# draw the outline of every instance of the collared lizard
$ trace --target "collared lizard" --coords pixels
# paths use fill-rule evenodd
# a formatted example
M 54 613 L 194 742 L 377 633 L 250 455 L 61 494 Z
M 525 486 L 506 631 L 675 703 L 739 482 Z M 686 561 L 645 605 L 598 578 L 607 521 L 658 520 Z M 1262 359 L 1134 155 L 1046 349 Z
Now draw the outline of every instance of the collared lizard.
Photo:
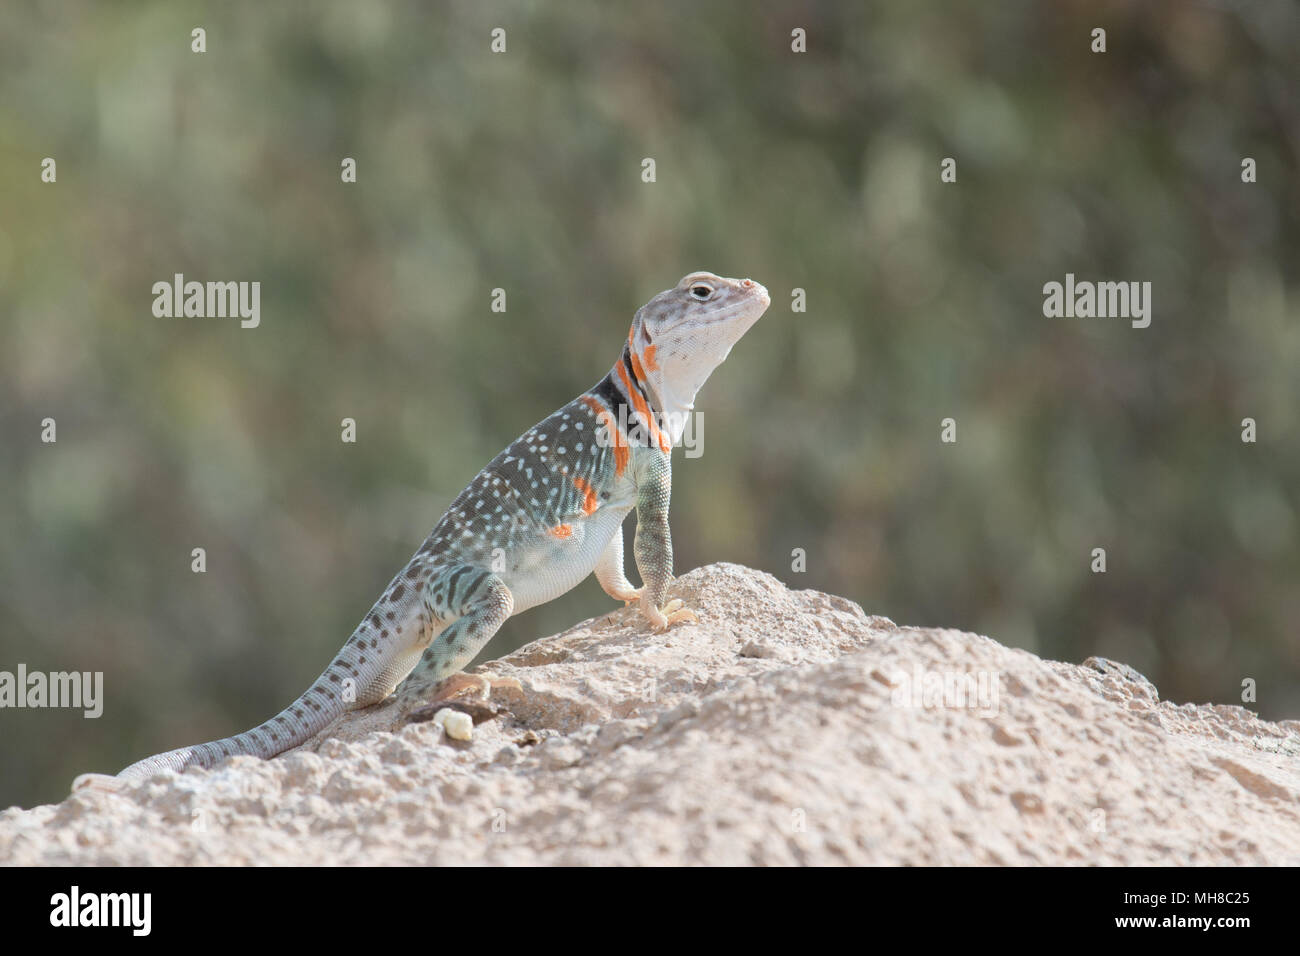
M 664 601 L 673 570 L 668 519 L 672 448 L 680 439 L 699 388 L 771 303 L 766 288 L 748 279 L 734 280 L 696 271 L 637 310 L 619 360 L 597 384 L 525 432 L 495 458 L 460 493 L 406 566 L 397 574 L 327 668 L 305 693 L 277 716 L 238 736 L 159 754 L 130 765 L 113 778 L 88 773 L 74 781 L 73 790 L 100 781 L 127 781 L 192 766 L 211 767 L 229 756 L 247 754 L 269 759 L 310 739 L 344 712 L 380 702 L 411 672 L 441 680 L 437 700 L 446 700 L 471 685 L 486 699 L 495 683 L 485 677 L 460 674 L 508 617 L 563 595 L 593 571 L 602 589 L 614 599 L 638 604 L 641 616 L 657 631 L 696 617 L 680 600 Z M 634 589 L 624 572 L 622 522 L 635 509 L 634 557 L 643 586 Z

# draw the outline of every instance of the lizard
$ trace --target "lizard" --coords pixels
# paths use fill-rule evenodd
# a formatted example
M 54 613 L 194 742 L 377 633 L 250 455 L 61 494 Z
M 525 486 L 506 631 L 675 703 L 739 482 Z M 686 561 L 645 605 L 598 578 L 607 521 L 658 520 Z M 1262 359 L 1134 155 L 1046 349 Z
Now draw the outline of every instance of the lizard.
M 439 681 L 431 708 L 470 689 L 483 701 L 502 684 L 521 689 L 517 681 L 462 673 L 508 617 L 563 595 L 593 573 L 606 595 L 632 605 L 655 631 L 698 619 L 680 600 L 665 600 L 672 573 L 672 548 L 668 517 L 671 487 L 671 450 L 680 440 L 700 387 L 771 303 L 766 288 L 753 281 L 694 271 L 636 311 L 619 359 L 597 384 L 529 429 L 489 462 L 454 500 L 406 566 L 398 572 L 319 678 L 293 703 L 276 716 L 237 736 L 162 753 L 131 764 L 115 777 L 84 773 L 72 787 L 120 785 L 193 766 L 208 768 L 235 754 L 271 758 L 308 741 L 342 714 L 383 701 L 408 676 Z M 637 514 L 633 548 L 641 588 L 626 578 L 622 524 L 632 510 Z

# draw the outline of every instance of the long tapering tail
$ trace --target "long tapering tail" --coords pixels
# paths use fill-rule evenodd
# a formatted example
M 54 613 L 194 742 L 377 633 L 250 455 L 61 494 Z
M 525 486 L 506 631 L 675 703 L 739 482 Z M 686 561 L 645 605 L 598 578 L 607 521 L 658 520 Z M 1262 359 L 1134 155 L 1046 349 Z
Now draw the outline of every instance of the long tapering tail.
M 387 696 L 418 660 L 419 652 L 414 649 L 396 655 L 375 652 L 373 647 L 366 653 L 366 639 L 371 629 L 364 621 L 309 689 L 276 716 L 246 732 L 219 740 L 157 754 L 130 765 L 117 774 L 118 779 L 139 780 L 164 770 L 180 771 L 192 766 L 210 768 L 231 755 L 251 755 L 267 759 L 306 742 L 345 712 L 377 702 Z

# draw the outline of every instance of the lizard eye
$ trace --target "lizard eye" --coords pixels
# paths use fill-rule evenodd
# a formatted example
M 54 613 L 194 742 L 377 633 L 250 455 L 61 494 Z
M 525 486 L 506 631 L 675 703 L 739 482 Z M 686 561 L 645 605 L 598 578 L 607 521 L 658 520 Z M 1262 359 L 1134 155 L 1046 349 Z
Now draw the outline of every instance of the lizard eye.
M 712 294 L 713 290 L 709 285 L 702 283 L 697 283 L 691 287 L 690 292 L 694 297 L 700 300 L 708 299 Z

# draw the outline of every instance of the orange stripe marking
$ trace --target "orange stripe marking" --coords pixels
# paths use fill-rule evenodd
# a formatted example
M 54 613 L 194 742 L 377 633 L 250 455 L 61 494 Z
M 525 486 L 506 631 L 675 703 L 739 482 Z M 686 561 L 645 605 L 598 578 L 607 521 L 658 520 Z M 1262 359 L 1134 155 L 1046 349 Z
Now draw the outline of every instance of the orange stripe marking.
M 645 385 L 646 375 L 641 363 L 640 358 L 634 349 L 629 351 L 633 372 L 637 379 L 643 386 Z
M 627 441 L 618 428 L 617 424 L 608 410 L 595 397 L 588 395 L 584 395 L 580 398 L 594 413 L 598 421 L 605 426 L 613 441 L 616 475 L 621 476 L 629 463 L 630 451 Z
M 651 433 L 651 437 L 665 453 L 671 449 L 659 429 L 645 401 L 629 380 L 625 366 L 621 363 L 616 367 L 627 392 L 632 400 L 636 411 L 648 425 Z
M 657 351 L 657 345 L 650 345 L 645 349 L 644 358 L 646 368 L 652 371 L 658 371 L 659 368 L 656 361 L 655 355 Z
M 590 515 L 598 509 L 599 505 L 598 499 L 595 491 L 586 480 L 580 477 L 574 477 L 573 482 L 576 489 L 584 495 L 583 511 L 585 515 Z

